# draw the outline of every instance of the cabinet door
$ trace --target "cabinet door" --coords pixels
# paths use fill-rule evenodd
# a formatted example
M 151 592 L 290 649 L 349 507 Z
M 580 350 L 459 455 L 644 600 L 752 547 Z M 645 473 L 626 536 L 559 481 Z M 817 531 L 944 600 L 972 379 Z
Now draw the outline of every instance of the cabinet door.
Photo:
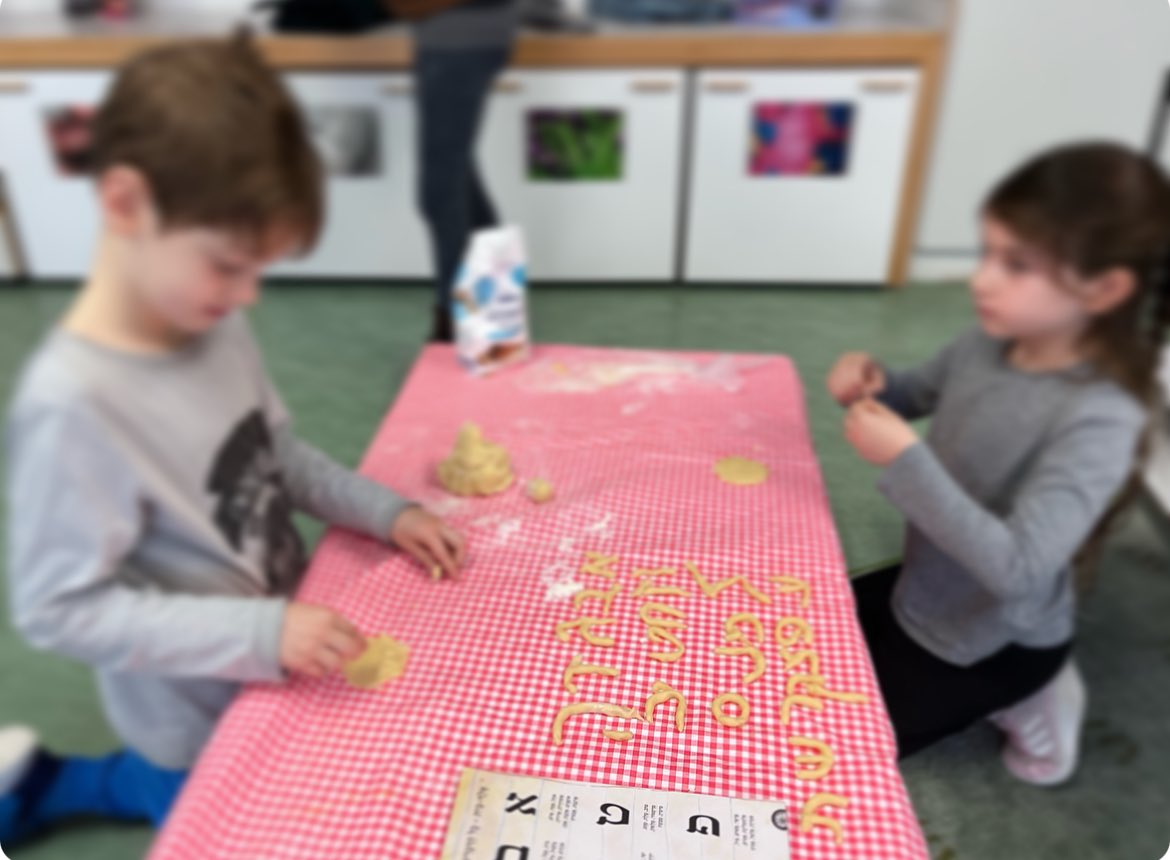
M 92 184 L 83 172 L 90 113 L 102 98 L 112 77 L 107 72 L 5 72 L 0 75 L 0 167 L 7 186 L 13 224 L 24 251 L 30 275 L 40 278 L 80 278 L 88 270 L 94 250 L 99 222 Z
M 306 257 L 281 263 L 272 269 L 273 275 L 303 277 L 427 277 L 431 269 L 428 239 L 415 205 L 415 119 L 408 75 L 293 74 L 285 78 L 301 106 L 328 171 L 326 225 L 315 250 Z
M 491 98 L 479 148 L 482 173 L 504 221 L 520 225 L 526 233 L 532 277 L 565 280 L 663 280 L 675 277 L 683 103 L 685 80 L 681 70 L 650 69 L 605 71 L 509 71 L 500 79 Z
M 830 282 L 885 282 L 890 265 L 918 85 L 918 72 L 906 67 L 842 70 L 793 70 L 762 72 L 707 70 L 697 77 L 697 105 L 694 117 L 686 264 L 686 278 L 697 281 Z

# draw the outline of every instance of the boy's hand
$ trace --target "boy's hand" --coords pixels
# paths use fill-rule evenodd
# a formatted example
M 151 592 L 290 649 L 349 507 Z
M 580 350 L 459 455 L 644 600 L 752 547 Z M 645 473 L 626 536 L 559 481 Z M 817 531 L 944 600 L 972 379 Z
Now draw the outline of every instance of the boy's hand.
M 862 398 L 871 397 L 883 391 L 886 385 L 885 374 L 871 356 L 863 352 L 852 352 L 844 354 L 838 359 L 827 378 L 827 388 L 832 397 L 842 406 L 849 407 Z
M 286 609 L 281 638 L 280 656 L 281 664 L 286 670 L 316 678 L 325 677 L 341 669 L 346 663 L 362 654 L 366 647 L 366 640 L 350 622 L 332 610 L 322 606 L 300 603 L 290 603 Z
M 436 569 L 454 578 L 462 567 L 465 557 L 465 540 L 459 533 L 444 523 L 440 518 L 420 507 L 409 507 L 399 515 L 391 529 L 390 540 L 418 561 L 427 571 L 432 572 Z
M 844 426 L 846 437 L 861 457 L 875 465 L 886 467 L 919 440 L 917 433 L 905 420 L 885 406 L 870 398 L 864 398 L 853 404 L 847 411 Z

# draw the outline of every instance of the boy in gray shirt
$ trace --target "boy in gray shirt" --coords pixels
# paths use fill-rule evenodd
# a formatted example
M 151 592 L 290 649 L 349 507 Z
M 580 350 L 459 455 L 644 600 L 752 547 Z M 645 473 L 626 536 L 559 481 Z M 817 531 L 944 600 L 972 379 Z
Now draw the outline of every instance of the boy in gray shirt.
M 269 380 L 241 309 L 256 300 L 258 274 L 272 260 L 313 244 L 324 210 L 321 170 L 292 98 L 243 37 L 227 42 L 179 44 L 144 54 L 124 68 L 95 121 L 94 160 L 102 229 L 91 274 L 72 308 L 27 363 L 10 408 L 7 438 L 10 527 L 9 579 L 14 623 L 32 645 L 94 665 L 105 712 L 126 749 L 98 760 L 54 756 L 41 748 L 31 728 L 0 729 L 0 844 L 9 846 L 58 821 L 79 815 L 161 823 L 216 722 L 243 682 L 282 682 L 290 672 L 322 678 L 362 652 L 366 641 L 349 621 L 327 608 L 292 601 L 307 559 L 291 517 L 294 509 L 400 546 L 426 567 L 454 574 L 463 561 L 463 539 L 437 518 L 387 488 L 349 472 L 294 436 L 287 412 Z

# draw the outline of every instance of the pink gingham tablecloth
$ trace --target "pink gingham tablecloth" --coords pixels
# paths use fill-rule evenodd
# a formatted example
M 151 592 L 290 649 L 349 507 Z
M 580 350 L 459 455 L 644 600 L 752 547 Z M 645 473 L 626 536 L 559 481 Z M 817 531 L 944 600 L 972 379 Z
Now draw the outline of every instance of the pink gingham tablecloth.
M 461 580 L 436 582 L 391 548 L 338 530 L 327 534 L 298 597 L 337 608 L 369 635 L 389 633 L 412 649 L 406 676 L 373 693 L 351 688 L 341 678 L 248 688 L 228 712 L 152 852 L 153 860 L 288 858 L 370 860 L 438 858 L 461 771 L 466 767 L 566 780 L 784 801 L 791 811 L 793 856 L 799 860 L 925 858 L 929 854 L 896 765 L 893 738 L 859 628 L 829 505 L 809 434 L 801 386 L 792 363 L 784 357 L 635 352 L 563 347 L 539 347 L 530 362 L 485 379 L 470 378 L 447 347 L 428 347 L 366 454 L 362 472 L 430 505 L 469 535 L 471 562 Z M 440 491 L 433 471 L 468 418 L 511 452 L 519 482 L 503 495 L 481 500 L 457 500 Z M 685 731 L 677 731 L 673 701 L 657 707 L 652 723 L 592 714 L 567 719 L 562 746 L 552 742 L 551 727 L 561 708 L 575 702 L 602 702 L 643 709 L 656 681 L 667 684 L 687 700 Z M 757 486 L 731 486 L 714 475 L 714 463 L 734 455 L 767 465 L 768 480 Z M 731 729 L 714 721 L 711 701 L 725 692 L 741 695 L 750 708 L 746 725 Z M 620 673 L 578 675 L 576 696 L 565 690 L 563 673 L 574 656 Z M 554 482 L 556 501 L 539 507 L 524 497 L 523 482 L 536 476 Z M 649 656 L 678 651 L 664 636 L 650 642 L 648 625 L 665 620 L 682 645 L 682 657 L 670 663 Z M 765 659 L 763 677 L 746 684 L 755 659 L 715 651 L 754 643 Z M 823 682 L 815 704 L 791 702 L 787 725 L 780 718 L 786 696 L 807 694 L 810 673 Z M 737 613 L 757 618 L 742 621 L 742 638 L 729 643 L 725 623 Z M 832 759 L 826 775 L 808 778 L 825 759 L 796 761 L 826 750 Z M 820 813 L 839 826 L 812 823 L 800 830 L 804 814 Z M 606 738 L 605 729 L 633 731 L 627 743 Z M 806 636 L 782 652 L 775 635 L 798 637 Z M 562 627 L 582 619 L 602 619 L 596 627 Z M 639 586 L 677 591 L 634 593 Z

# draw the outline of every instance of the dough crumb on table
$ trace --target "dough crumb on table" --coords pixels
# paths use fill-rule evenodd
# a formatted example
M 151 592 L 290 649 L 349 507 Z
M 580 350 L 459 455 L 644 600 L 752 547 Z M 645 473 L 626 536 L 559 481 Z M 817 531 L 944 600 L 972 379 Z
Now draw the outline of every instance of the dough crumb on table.
M 528 482 L 527 489 L 527 494 L 530 500 L 537 504 L 543 504 L 552 500 L 555 494 L 553 486 L 548 480 L 541 478 L 537 478 Z

